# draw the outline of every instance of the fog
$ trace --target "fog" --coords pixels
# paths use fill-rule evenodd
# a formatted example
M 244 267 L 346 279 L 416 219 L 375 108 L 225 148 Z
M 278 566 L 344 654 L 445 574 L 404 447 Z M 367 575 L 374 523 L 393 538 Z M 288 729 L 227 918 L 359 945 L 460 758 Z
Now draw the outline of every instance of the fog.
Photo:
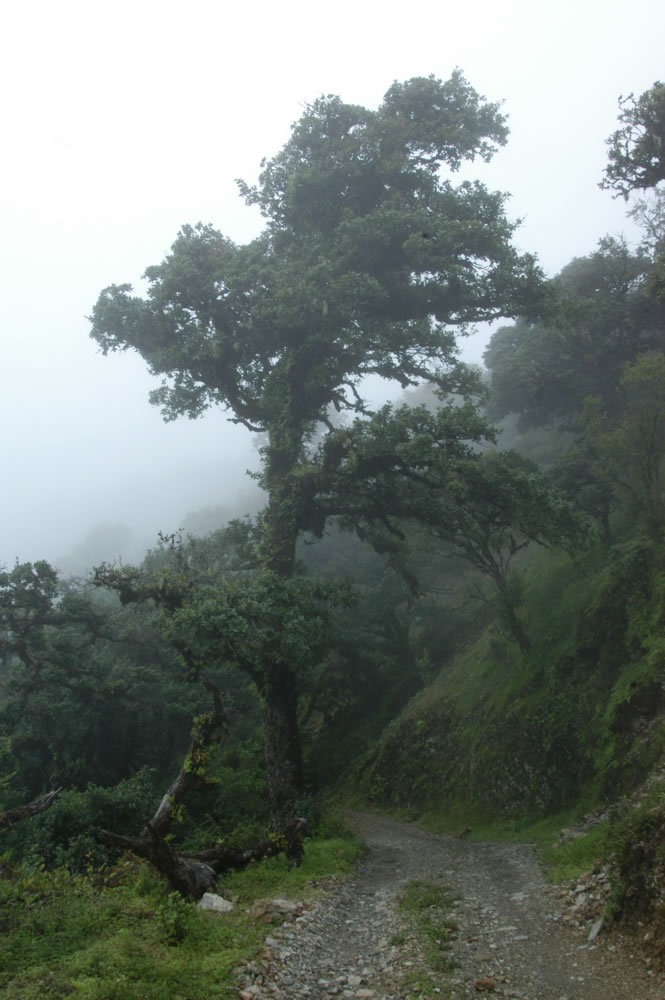
M 458 65 L 474 87 L 491 100 L 504 100 L 512 133 L 508 145 L 491 163 L 472 169 L 490 187 L 511 192 L 510 213 L 524 220 L 516 241 L 521 248 L 535 252 L 550 275 L 574 257 L 588 253 L 605 232 L 635 234 L 625 219 L 625 205 L 597 187 L 605 162 L 605 139 L 616 126 L 618 94 L 643 91 L 664 76 L 665 9 L 644 0 L 627 5 L 611 2 L 541 4 L 480 2 L 464 9 L 432 0 L 409 4 L 347 3 L 317 7 L 307 3 L 229 5 L 203 0 L 185 6 L 162 2 L 18 4 L 4 17 L 2 81 L 6 102 L 3 130 L 0 407 L 3 481 L 0 493 L 0 563 L 47 558 L 73 568 L 94 526 L 107 523 L 110 550 L 94 557 L 135 556 L 161 532 L 175 531 L 191 512 L 219 505 L 234 514 L 257 502 L 245 470 L 259 464 L 251 435 L 215 412 L 198 421 L 165 424 L 146 398 L 153 383 L 137 356 L 101 357 L 89 337 L 86 317 L 104 285 L 128 281 L 137 284 L 146 266 L 160 262 L 183 222 L 210 221 L 237 242 L 251 239 L 260 230 L 260 218 L 239 199 L 234 178 L 256 179 L 261 158 L 276 153 L 305 104 L 325 92 L 374 107 L 393 80 L 432 73 L 444 78 Z M 466 358 L 478 362 L 489 334 L 485 329 L 463 345 Z

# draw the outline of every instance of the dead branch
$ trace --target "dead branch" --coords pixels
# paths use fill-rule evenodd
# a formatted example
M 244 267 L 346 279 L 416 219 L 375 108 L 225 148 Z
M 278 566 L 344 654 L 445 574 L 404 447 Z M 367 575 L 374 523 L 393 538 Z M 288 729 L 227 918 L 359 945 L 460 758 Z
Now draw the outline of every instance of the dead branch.
M 36 799 L 29 803 L 0 813 L 0 828 L 11 827 L 16 823 L 35 815 L 48 810 L 62 790 L 61 787 Z
M 139 836 L 149 838 L 152 831 L 163 836 L 171 823 L 176 807 L 180 805 L 189 791 L 206 783 L 205 770 L 208 757 L 213 746 L 219 741 L 222 732 L 226 727 L 228 712 L 224 709 L 219 689 L 206 679 L 204 685 L 213 698 L 213 711 L 197 718 L 193 727 L 191 742 L 178 776 L 169 787 L 162 799 L 154 815 Z
M 206 783 L 206 766 L 211 749 L 219 739 L 227 718 L 219 690 L 207 680 L 204 684 L 212 696 L 213 710 L 195 719 L 190 745 L 179 773 L 163 797 L 154 815 L 138 836 L 128 837 L 105 830 L 98 830 L 98 839 L 107 845 L 131 852 L 146 859 L 167 877 L 172 887 L 185 897 L 199 899 L 205 892 L 214 888 L 217 875 L 232 868 L 243 868 L 255 861 L 274 856 L 284 851 L 292 864 L 300 864 L 303 855 L 302 838 L 307 831 L 306 820 L 292 820 L 282 832 L 260 843 L 243 848 L 231 848 L 220 844 L 205 851 L 177 854 L 165 838 L 177 808 L 190 790 Z

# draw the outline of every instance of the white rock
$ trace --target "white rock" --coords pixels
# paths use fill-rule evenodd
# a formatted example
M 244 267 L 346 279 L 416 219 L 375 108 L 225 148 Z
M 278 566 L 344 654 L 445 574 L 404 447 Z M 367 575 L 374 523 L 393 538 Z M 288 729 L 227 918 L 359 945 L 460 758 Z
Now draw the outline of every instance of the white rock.
M 602 930 L 604 925 L 604 917 L 601 916 L 598 920 L 596 920 L 592 926 L 588 936 L 588 941 L 593 942 L 598 936 Z
M 204 893 L 197 906 L 202 909 L 220 913 L 233 911 L 234 907 L 233 903 L 214 893 Z

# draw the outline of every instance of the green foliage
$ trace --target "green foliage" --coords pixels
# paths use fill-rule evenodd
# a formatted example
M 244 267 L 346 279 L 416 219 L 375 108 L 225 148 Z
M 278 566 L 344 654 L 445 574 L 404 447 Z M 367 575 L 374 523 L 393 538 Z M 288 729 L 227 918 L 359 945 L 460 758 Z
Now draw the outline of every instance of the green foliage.
M 572 502 L 597 524 L 600 536 L 605 544 L 610 544 L 612 536 L 610 516 L 615 506 L 615 488 L 608 470 L 598 459 L 596 443 L 592 435 L 584 431 L 564 453 L 560 454 L 550 472 L 551 481 L 570 497 Z M 600 405 L 600 400 L 588 397 L 580 421 L 581 427 L 589 427 L 589 418 L 594 419 Z
M 381 730 L 423 683 L 417 660 L 421 642 L 419 604 L 401 575 L 389 566 L 387 557 L 377 554 L 350 532 L 341 532 L 332 526 L 316 544 L 303 544 L 300 550 L 304 571 L 313 575 L 327 588 L 333 580 L 353 578 L 355 601 L 350 606 L 329 608 L 329 646 L 327 656 L 305 682 L 300 714 L 308 776 L 315 788 L 324 788 L 332 784 L 379 735 Z
M 259 864 L 225 881 L 225 888 L 240 894 L 239 904 L 233 912 L 222 916 L 206 914 L 174 894 L 167 894 L 161 882 L 147 866 L 131 858 L 105 873 L 73 876 L 64 868 L 52 872 L 19 870 L 15 881 L 0 880 L 0 992 L 13 1000 L 59 999 L 75 994 L 86 1000 L 170 1000 L 177 995 L 193 1000 L 236 994 L 232 971 L 258 952 L 264 931 L 245 912 L 254 899 L 267 895 L 305 896 L 312 893 L 311 881 L 346 871 L 363 848 L 348 837 L 308 843 L 304 868 L 288 871 L 285 863 Z
M 185 603 L 168 617 L 165 634 L 187 650 L 187 661 L 190 668 L 206 668 L 218 657 L 239 666 L 264 690 L 269 677 L 269 670 L 276 665 L 287 665 L 296 676 L 304 674 L 323 657 L 327 646 L 327 633 L 324 607 L 314 587 L 299 579 L 284 580 L 268 570 L 263 570 L 250 576 L 231 579 L 212 587 L 200 587 L 192 592 Z
M 468 392 L 478 381 L 458 360 L 451 327 L 531 308 L 540 295 L 540 272 L 531 256 L 518 254 L 511 241 L 516 226 L 505 217 L 505 196 L 466 180 L 455 187 L 448 176 L 467 161 L 490 159 L 507 134 L 504 117 L 455 71 L 446 83 L 431 76 L 393 84 L 377 111 L 346 104 L 331 94 L 308 105 L 280 153 L 264 162 L 257 186 L 239 185 L 247 204 L 258 206 L 267 224 L 262 234 L 247 245 L 237 246 L 210 225 L 183 226 L 166 260 L 146 270 L 147 294 L 141 299 L 128 284 L 106 287 L 93 308 L 91 334 L 104 352 L 135 349 L 163 383 L 151 396 L 166 418 L 197 417 L 211 405 L 228 409 L 233 420 L 266 435 L 260 481 L 268 497 L 256 549 L 263 572 L 227 583 L 184 607 L 181 578 L 164 580 L 158 597 L 174 614 L 172 639 L 193 671 L 209 664 L 212 644 L 224 640 L 221 656 L 243 668 L 260 688 L 266 707 L 266 757 L 273 817 L 278 820 L 303 790 L 296 703 L 302 678 L 323 658 L 325 621 L 294 577 L 297 539 L 302 531 L 322 534 L 327 519 L 349 509 L 344 494 L 350 476 L 332 477 L 326 461 L 333 453 L 324 447 L 314 459 L 312 439 L 323 427 L 334 436 L 330 411 L 371 414 L 358 388 L 371 374 L 406 387 L 426 381 L 448 390 Z M 121 599 L 131 599 L 133 580 L 115 580 Z M 371 490 L 371 472 L 360 488 Z
M 157 922 L 165 942 L 168 946 L 174 946 L 182 943 L 187 936 L 191 934 L 193 929 L 196 925 L 195 914 L 191 901 L 186 900 L 179 892 L 170 892 L 164 902 L 158 906 L 155 914 Z
M 652 264 L 645 286 L 647 293 L 662 305 L 665 301 L 665 190 L 658 188 L 650 191 L 648 197 L 636 201 L 628 214 L 642 228 L 642 238 L 640 244 L 641 251 L 648 256 Z
M 665 512 L 663 506 L 663 491 L 665 483 L 665 356 L 661 355 L 646 355 L 624 367 L 619 383 L 619 390 L 622 403 L 622 415 L 616 426 L 608 426 L 596 412 L 588 410 L 584 420 L 585 434 L 595 447 L 597 464 L 628 503 L 632 514 L 640 516 L 649 533 L 656 541 L 660 540 L 665 522 Z
M 567 808 L 591 808 L 597 802 L 632 790 L 646 775 L 665 749 L 665 734 L 659 714 L 664 709 L 660 680 L 665 659 L 663 644 L 663 551 L 638 535 L 607 550 L 599 546 L 578 559 L 575 565 L 550 553 L 542 553 L 525 568 L 524 620 L 535 639 L 531 651 L 523 658 L 486 630 L 475 643 L 447 662 L 439 677 L 410 703 L 373 748 L 356 764 L 355 788 L 371 803 L 423 815 L 457 833 L 460 828 L 504 819 L 520 825 Z
M 0 727 L 12 740 L 14 774 L 8 805 L 33 797 L 47 788 L 65 784 L 83 788 L 91 781 L 110 786 L 134 773 L 140 766 L 152 766 L 164 774 L 187 736 L 191 717 L 202 695 L 186 687 L 178 661 L 156 633 L 154 612 L 148 608 L 122 609 L 110 595 L 92 592 L 86 585 L 61 581 L 48 563 L 18 564 L 11 572 L 0 574 L 0 645 L 6 664 L 0 676 Z
M 619 99 L 621 127 L 607 140 L 609 160 L 601 186 L 627 198 L 632 191 L 654 187 L 665 178 L 665 85 L 657 80 L 652 87 L 637 97 L 632 93 Z
M 493 434 L 471 403 L 456 405 L 451 402 L 433 412 L 425 407 L 385 407 L 369 421 L 357 421 L 350 427 L 329 436 L 323 446 L 323 466 L 337 465 L 336 477 L 346 479 L 342 524 L 352 526 L 380 552 L 389 552 L 393 563 L 417 590 L 417 579 L 404 557 L 405 523 L 422 525 L 426 532 L 442 543 L 443 555 L 464 560 L 490 579 L 495 589 L 498 616 L 524 653 L 530 646 L 517 612 L 520 593 L 519 576 L 511 573 L 514 557 L 534 542 L 543 545 L 580 545 L 586 526 L 565 497 L 539 471 L 535 465 L 515 452 L 474 452 L 473 442 L 492 440 Z
M 491 419 L 500 419 L 511 413 L 519 414 L 518 428 L 522 430 L 555 422 L 573 430 L 587 396 L 598 396 L 609 413 L 615 416 L 622 410 L 617 390 L 622 366 L 647 350 L 661 350 L 663 313 L 662 307 L 651 295 L 649 284 L 654 266 L 645 250 L 634 252 L 623 239 L 604 237 L 593 254 L 572 260 L 551 283 L 551 299 L 547 313 L 541 320 L 521 319 L 513 326 L 499 328 L 493 335 L 484 356 L 491 378 L 488 414 Z
M 608 915 L 615 920 L 649 922 L 655 935 L 660 938 L 665 917 L 662 900 L 662 886 L 665 880 L 665 840 L 663 836 L 663 822 L 665 814 L 662 784 L 655 784 L 635 810 L 625 810 L 614 825 L 613 832 L 612 854 L 614 862 L 613 873 L 613 890 L 608 905 Z
M 12 746 L 11 737 L 4 735 L 0 735 L 0 764 L 2 768 L 0 771 L 0 792 L 5 789 L 14 776 L 12 773 L 1 773 L 5 770 L 7 759 L 11 757 L 11 750 Z
M 457 71 L 445 84 L 430 76 L 392 85 L 377 112 L 343 103 L 338 97 L 321 98 L 308 107 L 282 150 L 265 164 L 256 189 L 240 184 L 248 204 L 258 204 L 267 222 L 266 232 L 248 245 L 236 246 L 210 226 L 184 227 L 164 264 L 147 269 L 148 299 L 133 297 L 129 285 L 113 286 L 103 291 L 94 309 L 92 334 L 104 351 L 136 349 L 166 382 L 152 397 L 170 419 L 184 412 L 195 417 L 210 404 L 231 407 L 236 420 L 274 433 L 284 446 L 295 432 L 298 446 L 310 422 L 325 419 L 328 404 L 359 410 L 363 405 L 345 390 L 369 373 L 409 382 L 434 377 L 451 355 L 451 339 L 441 324 L 486 318 L 512 309 L 517 300 L 534 296 L 537 275 L 530 257 L 520 257 L 508 243 L 514 229 L 503 214 L 504 197 L 466 181 L 456 188 L 438 175 L 441 165 L 455 171 L 464 160 L 488 159 L 506 137 L 505 121 L 495 105 L 484 102 Z
M 245 920 L 243 927 L 208 920 L 191 904 L 186 904 L 174 919 L 159 883 L 147 873 L 137 888 L 127 883 L 112 889 L 99 888 L 83 876 L 73 883 L 70 875 L 55 874 L 21 877 L 16 883 L 2 885 L 4 921 L 2 983 L 7 995 L 20 1000 L 41 1000 L 42 996 L 65 997 L 73 992 L 89 1000 L 166 1000 L 180 993 L 196 1000 L 229 988 L 229 975 L 234 965 L 258 946 L 259 936 Z
M 192 791 L 187 800 L 187 807 L 177 831 L 178 840 L 184 842 L 192 849 L 203 849 L 220 839 L 227 843 L 239 846 L 264 840 L 269 823 L 268 800 L 264 757 L 259 732 L 256 728 L 246 731 L 242 725 L 224 739 L 210 764 L 208 771 L 210 782 L 202 789 Z M 257 710 L 252 713 L 255 727 Z
M 178 835 L 192 845 L 245 835 L 266 823 L 266 797 L 274 818 L 318 810 L 317 790 L 301 780 L 298 721 L 303 725 L 310 778 L 329 782 L 355 756 L 362 792 L 374 802 L 409 810 L 506 816 L 513 822 L 631 787 L 662 754 L 663 594 L 663 476 L 665 457 L 665 363 L 662 356 L 662 210 L 639 208 L 648 235 L 636 253 L 622 239 L 603 238 L 594 253 L 569 263 L 544 295 L 534 261 L 514 250 L 504 196 L 450 177 L 466 160 L 489 159 L 507 135 L 504 117 L 456 72 L 446 83 L 429 76 L 393 85 L 376 111 L 324 97 L 307 107 L 281 151 L 265 162 L 257 186 L 240 191 L 265 216 L 265 232 L 242 247 L 209 226 L 183 227 L 164 262 L 147 270 L 144 299 L 125 284 L 103 290 L 94 309 L 92 334 L 103 351 L 134 349 L 164 382 L 152 397 L 169 420 L 220 405 L 233 420 L 264 434 L 260 481 L 269 498 L 265 512 L 198 539 L 165 536 L 141 567 L 99 567 L 96 592 L 63 582 L 46 562 L 22 564 L 0 574 L 0 746 L 4 760 L 0 788 L 9 805 L 56 783 L 72 785 L 53 808 L 6 842 L 32 862 L 77 871 L 110 860 L 93 839 L 96 827 L 139 830 L 201 702 L 184 680 L 210 670 L 227 681 L 240 711 L 227 745 L 215 759 L 199 752 L 184 764 L 188 772 L 217 782 L 181 809 Z M 495 333 L 485 358 L 492 373 L 491 415 L 519 414 L 519 424 L 573 423 L 584 406 L 582 434 L 554 474 L 562 492 L 520 453 L 491 450 L 497 435 L 480 411 L 481 378 L 458 363 L 452 327 L 518 313 L 523 318 Z M 659 181 L 663 84 L 622 104 L 622 128 L 612 137 L 606 184 L 621 193 Z M 202 925 L 185 904 L 169 898 L 154 908 L 161 952 L 193 946 Z M 358 388 L 369 374 L 435 394 L 441 405 L 386 407 L 373 414 Z M 306 555 L 298 540 L 320 538 L 335 524 L 335 555 Z M 148 951 L 123 927 L 114 948 L 140 965 Z M 604 547 L 583 550 L 588 528 L 574 504 L 599 522 Z M 476 620 L 459 605 L 471 586 L 486 603 Z M 259 697 L 266 722 L 267 776 L 256 738 Z M 574 565 L 550 553 L 533 559 L 530 544 L 573 551 Z M 373 546 L 367 558 L 338 533 L 340 526 Z M 366 749 L 387 720 L 413 698 L 373 750 Z M 262 870 L 265 882 L 286 878 L 277 861 Z M 332 411 L 350 411 L 355 422 L 333 426 Z M 481 576 L 495 588 L 489 601 Z
M 96 867 L 108 864 L 118 855 L 99 843 L 95 835 L 100 828 L 131 833 L 140 830 L 153 813 L 161 795 L 152 770 L 144 768 L 132 777 L 106 788 L 90 784 L 85 791 L 65 790 L 47 812 L 33 818 L 14 831 L 4 835 L 3 839 L 17 855 L 37 865 L 43 864 L 50 868 L 66 868 L 72 872 L 83 873 L 91 865 Z

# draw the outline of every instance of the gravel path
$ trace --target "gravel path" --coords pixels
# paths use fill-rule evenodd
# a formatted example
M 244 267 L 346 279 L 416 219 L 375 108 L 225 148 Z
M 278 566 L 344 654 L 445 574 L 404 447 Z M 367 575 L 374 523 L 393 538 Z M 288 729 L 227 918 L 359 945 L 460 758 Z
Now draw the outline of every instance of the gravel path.
M 404 975 L 423 965 L 417 943 L 396 905 L 400 893 L 408 881 L 418 880 L 450 886 L 458 897 L 453 914 L 458 930 L 452 946 L 453 971 L 442 975 L 427 999 L 455 1000 L 488 994 L 525 1000 L 665 1000 L 665 979 L 649 973 L 641 959 L 631 957 L 627 943 L 615 935 L 602 934 L 592 943 L 588 942 L 589 927 L 573 929 L 562 920 L 566 904 L 544 880 L 531 850 L 524 845 L 471 842 L 425 832 L 408 824 L 373 815 L 353 814 L 349 819 L 355 831 L 368 842 L 369 853 L 346 882 L 334 884 L 293 923 L 282 925 L 267 938 L 264 959 L 246 968 L 240 1000 L 329 1000 L 334 997 L 355 1000 L 395 1000 L 418 995 L 403 987 Z

